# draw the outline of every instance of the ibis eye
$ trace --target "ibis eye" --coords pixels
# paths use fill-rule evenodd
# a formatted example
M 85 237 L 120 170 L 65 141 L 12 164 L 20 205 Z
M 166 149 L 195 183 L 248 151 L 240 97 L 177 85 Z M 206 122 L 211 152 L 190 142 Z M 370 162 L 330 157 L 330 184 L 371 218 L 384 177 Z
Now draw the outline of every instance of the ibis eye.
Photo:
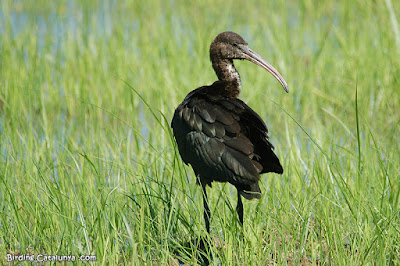
M 233 43 L 233 46 L 236 47 L 238 46 L 237 43 Z

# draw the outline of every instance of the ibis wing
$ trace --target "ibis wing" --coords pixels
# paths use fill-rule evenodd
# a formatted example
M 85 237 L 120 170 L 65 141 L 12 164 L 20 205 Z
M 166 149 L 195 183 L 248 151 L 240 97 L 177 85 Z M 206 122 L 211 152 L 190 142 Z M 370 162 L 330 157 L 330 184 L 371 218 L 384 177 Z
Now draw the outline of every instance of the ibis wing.
M 241 113 L 241 120 L 242 132 L 247 136 L 254 146 L 254 153 L 256 156 L 255 160 L 261 164 L 263 169 L 262 168 L 261 174 L 263 173 L 274 172 L 279 174 L 283 174 L 283 169 L 278 158 L 274 152 L 274 146 L 270 143 L 268 135 L 268 130 L 264 122 L 258 114 L 243 102 L 238 99 L 234 99 L 237 105 L 242 106 L 243 110 Z
M 258 174 L 268 172 L 282 172 L 279 160 L 273 152 L 267 136 L 267 129 L 263 121 L 253 110 L 240 100 L 217 96 L 194 91 L 188 95 L 182 104 L 176 109 L 172 123 L 173 130 L 181 157 L 186 164 L 190 163 L 197 174 L 210 180 L 227 181 L 233 184 L 252 184 L 260 179 Z

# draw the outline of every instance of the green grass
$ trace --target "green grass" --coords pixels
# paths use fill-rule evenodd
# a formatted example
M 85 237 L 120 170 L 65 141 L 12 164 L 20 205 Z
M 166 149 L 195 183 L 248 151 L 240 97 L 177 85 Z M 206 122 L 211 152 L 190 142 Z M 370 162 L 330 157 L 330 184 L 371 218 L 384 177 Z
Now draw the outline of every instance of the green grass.
M 155 265 L 174 264 L 178 259 L 187 264 L 195 264 L 200 252 L 188 243 L 205 235 L 201 189 L 196 184 L 193 171 L 182 163 L 175 146 L 169 125 L 174 110 L 189 91 L 216 79 L 209 61 L 208 49 L 213 38 L 222 31 L 231 30 L 243 35 L 251 47 L 278 69 L 288 82 L 290 93 L 286 94 L 275 79 L 264 70 L 248 62 L 237 62 L 243 83 L 241 98 L 260 114 L 269 127 L 271 139 L 284 168 L 284 175 L 269 174 L 261 177 L 262 199 L 258 201 L 244 201 L 245 223 L 242 236 L 235 217 L 236 194 L 229 184 L 215 184 L 208 190 L 212 215 L 211 225 L 212 263 L 217 265 L 314 264 L 334 265 L 400 264 L 400 126 L 400 5 L 398 1 L 271 1 L 267 4 L 262 1 L 207 1 L 189 4 L 185 1 L 83 1 L 5 1 L 0 2 L 0 262 L 5 263 L 7 254 L 96 255 L 98 264 L 110 265 L 117 264 Z

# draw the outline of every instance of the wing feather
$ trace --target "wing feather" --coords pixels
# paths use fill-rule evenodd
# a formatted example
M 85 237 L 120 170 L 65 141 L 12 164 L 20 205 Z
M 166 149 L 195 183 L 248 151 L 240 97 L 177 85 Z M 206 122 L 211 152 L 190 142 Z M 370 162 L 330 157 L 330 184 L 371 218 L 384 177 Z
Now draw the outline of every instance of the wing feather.
M 227 181 L 235 185 L 245 184 L 250 185 L 258 181 L 260 173 L 273 172 L 282 173 L 282 166 L 273 151 L 273 147 L 269 141 L 267 127 L 259 115 L 239 99 L 225 97 L 208 92 L 202 87 L 190 93 L 176 111 L 171 125 L 177 142 L 179 151 L 185 163 L 191 164 L 196 173 L 208 180 Z

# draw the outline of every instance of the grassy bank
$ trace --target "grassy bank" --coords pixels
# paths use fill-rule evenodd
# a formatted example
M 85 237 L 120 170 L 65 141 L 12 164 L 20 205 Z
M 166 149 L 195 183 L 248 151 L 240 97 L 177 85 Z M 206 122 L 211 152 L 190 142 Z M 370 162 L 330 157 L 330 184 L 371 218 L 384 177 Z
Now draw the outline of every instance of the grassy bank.
M 187 243 L 205 234 L 201 190 L 196 184 L 192 170 L 184 165 L 178 155 L 169 126 L 173 111 L 189 91 L 216 79 L 209 61 L 208 49 L 213 38 L 222 31 L 231 30 L 241 34 L 252 48 L 274 65 L 288 82 L 290 93 L 286 94 L 275 79 L 264 70 L 248 62 L 236 62 L 243 81 L 241 97 L 265 120 L 273 143 L 284 168 L 284 175 L 265 175 L 261 178 L 262 200 L 244 202 L 245 215 L 244 238 L 239 232 L 235 215 L 236 193 L 229 184 L 215 184 L 209 191 L 211 213 L 212 263 L 258 265 L 269 263 L 361 265 L 371 261 L 378 265 L 400 262 L 400 158 L 399 154 L 400 140 L 400 4 L 396 2 L 324 1 L 314 4 L 310 1 L 273 1 L 267 5 L 260 1 L 207 1 L 189 4 L 184 1 L 84 1 L 4 1 L 0 2 L 0 261 L 5 262 L 8 254 L 95 255 L 99 264 L 131 263 L 139 265 L 150 264 L 195 263 L 200 252 Z

